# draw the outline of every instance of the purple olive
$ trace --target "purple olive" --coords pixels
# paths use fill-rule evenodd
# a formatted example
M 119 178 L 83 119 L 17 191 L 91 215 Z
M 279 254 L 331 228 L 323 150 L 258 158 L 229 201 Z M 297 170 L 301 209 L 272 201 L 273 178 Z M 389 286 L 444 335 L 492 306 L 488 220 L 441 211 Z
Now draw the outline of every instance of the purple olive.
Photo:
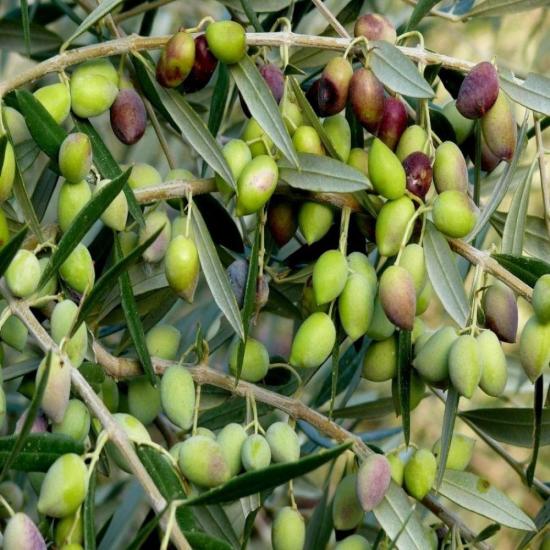
M 182 91 L 186 93 L 192 93 L 203 89 L 209 82 L 216 68 L 218 62 L 209 49 L 205 35 L 201 35 L 195 38 L 195 59 L 191 71 L 181 86 Z
M 130 146 L 140 140 L 145 131 L 147 123 L 147 114 L 143 101 L 137 92 L 134 89 L 128 88 L 120 90 L 110 110 L 110 119 L 112 129 L 118 139 L 123 143 Z
M 482 117 L 494 104 L 497 99 L 499 92 L 499 81 L 498 74 L 494 66 L 489 62 L 481 62 L 474 67 L 464 79 L 460 87 L 457 98 L 456 105 L 457 110 L 465 117 L 471 119 L 476 119 Z
M 354 113 L 360 124 L 371 133 L 375 133 L 382 118 L 384 111 L 384 89 L 382 84 L 372 71 L 366 68 L 362 68 L 354 72 L 351 80 L 349 93 L 351 105 Z
M 377 135 L 381 141 L 385 143 L 392 151 L 395 150 L 400 138 L 407 126 L 407 114 L 403 103 L 398 99 L 390 97 L 385 100 L 384 107 L 384 111 L 378 129 Z
M 350 62 L 342 57 L 335 57 L 327 63 L 319 81 L 318 94 L 318 101 L 320 109 L 328 116 L 335 115 L 344 109 L 347 101 L 350 83 L 353 74 L 353 70 Z
M 425 154 L 419 151 L 409 154 L 402 163 L 406 174 L 406 182 L 407 190 L 423 200 L 430 188 L 433 173 L 430 158 Z

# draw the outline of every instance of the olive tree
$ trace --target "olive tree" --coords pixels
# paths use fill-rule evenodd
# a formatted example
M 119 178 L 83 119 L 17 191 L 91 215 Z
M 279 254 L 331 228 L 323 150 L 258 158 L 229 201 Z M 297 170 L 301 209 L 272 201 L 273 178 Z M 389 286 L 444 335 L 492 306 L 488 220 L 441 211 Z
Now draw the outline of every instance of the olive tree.
M 544 382 L 550 362 L 550 186 L 544 138 L 550 119 L 550 78 L 517 67 L 497 51 L 458 59 L 445 46 L 446 33 L 467 37 L 475 24 L 490 38 L 510 15 L 519 18 L 511 43 L 525 60 L 532 40 L 543 45 L 545 0 L 408 0 L 383 7 L 371 1 L 221 0 L 213 3 L 129 0 L 8 2 L 0 15 L 2 58 L 0 140 L 0 330 L 3 384 L 0 390 L 0 519 L 5 550 L 54 548 L 241 548 L 308 549 L 548 547 L 548 468 L 543 456 L 550 437 Z

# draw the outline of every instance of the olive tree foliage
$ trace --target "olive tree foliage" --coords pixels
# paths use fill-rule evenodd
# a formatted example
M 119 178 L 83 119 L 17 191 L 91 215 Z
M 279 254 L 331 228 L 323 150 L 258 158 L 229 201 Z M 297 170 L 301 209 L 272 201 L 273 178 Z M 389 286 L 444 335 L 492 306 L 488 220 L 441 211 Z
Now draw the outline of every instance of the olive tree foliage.
M 473 25 L 539 9 L 545 0 L 408 0 L 378 14 L 382 3 L 355 1 L 221 0 L 205 7 L 166 0 L 28 1 L 3 5 L 0 22 L 2 56 L 0 142 L 0 330 L 3 384 L 0 393 L 0 518 L 4 548 L 240 548 L 309 549 L 546 547 L 550 489 L 546 483 L 550 417 L 544 383 L 550 362 L 550 182 L 544 140 L 550 117 L 550 79 L 538 73 L 512 69 L 506 59 L 461 59 L 439 52 L 431 28 L 466 34 Z M 517 50 L 532 39 L 523 31 Z

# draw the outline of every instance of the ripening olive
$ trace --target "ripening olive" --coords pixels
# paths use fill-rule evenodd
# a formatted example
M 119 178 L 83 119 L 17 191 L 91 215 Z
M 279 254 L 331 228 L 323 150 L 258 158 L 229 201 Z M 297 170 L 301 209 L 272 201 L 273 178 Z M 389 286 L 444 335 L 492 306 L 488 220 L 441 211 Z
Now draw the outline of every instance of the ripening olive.
M 88 291 L 93 287 L 95 280 L 95 273 L 92 259 L 89 250 L 80 242 L 61 266 L 59 272 L 63 280 L 73 289 L 82 295 L 87 289 Z
M 379 297 L 381 305 L 389 320 L 398 327 L 404 330 L 412 330 L 416 311 L 416 299 L 415 284 L 411 273 L 406 269 L 399 265 L 392 265 L 383 272 L 380 279 L 379 290 Z
M 465 334 L 458 337 L 453 343 L 449 351 L 448 364 L 450 378 L 453 385 L 461 395 L 467 398 L 471 398 L 481 379 L 482 366 L 478 343 L 474 336 Z
M 466 140 L 473 130 L 474 123 L 472 120 L 465 117 L 459 112 L 456 106 L 456 101 L 449 101 L 443 108 L 443 113 L 453 128 L 456 136 L 456 142 L 459 146 Z
M 450 141 L 446 141 L 437 146 L 433 168 L 433 175 L 435 187 L 440 194 L 445 191 L 454 190 L 466 193 L 468 189 L 468 173 L 465 159 L 461 151 L 456 144 Z
M 246 471 L 254 471 L 267 468 L 271 462 L 271 450 L 266 438 L 259 434 L 249 435 L 242 445 L 241 456 L 242 463 Z
M 334 528 L 339 530 L 346 531 L 356 528 L 361 522 L 364 516 L 364 511 L 362 508 L 357 495 L 357 474 L 349 474 L 342 479 L 338 485 L 335 492 L 332 504 L 332 515 Z
M 145 187 L 156 185 L 160 185 L 162 182 L 162 178 L 159 172 L 154 167 L 144 163 L 137 163 L 133 165 L 127 182 L 130 188 L 134 190 Z
M 244 168 L 252 159 L 252 154 L 250 148 L 243 140 L 237 139 L 233 139 L 224 145 L 222 152 L 228 164 L 235 181 L 237 181 Z M 215 179 L 217 185 L 218 191 L 225 195 L 229 195 L 233 194 L 234 190 L 219 174 L 216 174 Z
M 179 348 L 181 337 L 181 333 L 176 327 L 166 324 L 159 324 L 149 330 L 146 336 L 146 343 L 148 352 L 151 356 L 160 358 L 165 360 L 172 361 L 176 360 Z
M 266 432 L 266 439 L 270 447 L 271 451 L 272 460 L 279 463 L 284 462 L 293 462 L 299 460 L 300 456 L 300 445 L 298 437 L 294 429 L 287 422 L 275 422 L 269 426 Z
M 211 53 L 220 61 L 227 64 L 233 64 L 238 62 L 246 55 L 246 41 L 245 30 L 239 23 L 232 21 L 218 21 L 208 25 L 205 35 Z
M 323 312 L 315 312 L 308 317 L 300 326 L 293 340 L 290 357 L 290 361 L 291 365 L 297 367 L 312 368 L 320 366 L 329 356 L 334 346 L 336 339 L 336 330 L 333 322 L 329 316 Z
M 385 145 L 393 151 L 396 147 L 401 137 L 407 126 L 407 114 L 403 103 L 397 98 L 390 97 L 385 99 L 384 106 L 384 111 L 377 130 L 377 136 Z
M 465 193 L 454 190 L 449 190 L 442 193 L 435 198 L 433 209 L 433 218 L 436 228 L 447 236 L 457 238 L 465 237 L 473 228 L 476 222 L 477 216 L 473 206 L 469 198 Z
M 10 263 L 5 273 L 5 277 L 6 283 L 11 293 L 18 297 L 23 298 L 27 297 L 36 291 L 41 274 L 41 269 L 40 264 L 36 256 L 31 252 L 24 249 L 20 249 Z
M 71 106 L 71 99 L 69 89 L 70 88 L 63 83 L 59 83 L 55 84 L 49 85 L 40 88 L 34 92 L 34 96 L 50 114 L 57 124 L 62 124 L 69 114 Z
M 510 161 L 514 154 L 516 148 L 517 136 L 517 129 L 510 103 L 503 91 L 500 91 L 496 100 L 492 107 L 485 113 L 481 119 L 481 128 L 484 138 L 486 144 L 495 157 L 501 160 Z
M 303 203 L 298 214 L 298 222 L 300 230 L 304 237 L 308 245 L 310 245 L 318 241 L 327 234 L 334 220 L 334 211 L 327 205 L 309 201 Z
M 60 147 L 58 157 L 58 163 L 62 175 L 69 183 L 77 183 L 82 181 L 90 171 L 92 163 L 92 149 L 90 140 L 87 134 L 76 132 L 70 134 L 65 138 Z
M 376 192 L 388 199 L 399 199 L 405 193 L 406 185 L 406 176 L 405 171 L 400 161 L 390 148 L 379 139 L 375 137 L 369 151 L 368 164 L 369 177 Z
M 357 496 L 362 507 L 365 512 L 370 512 L 380 504 L 389 488 L 391 480 L 391 470 L 390 465 L 386 457 L 380 454 L 372 454 L 367 457 L 360 467 L 357 474 Z
M 433 171 L 431 162 L 428 156 L 421 152 L 414 152 L 407 156 L 402 162 L 406 177 L 406 187 L 408 191 L 424 200 L 424 199 L 430 188 L 433 176 Z
M 515 344 L 518 325 L 518 309 L 516 297 L 513 291 L 505 285 L 500 283 L 494 283 L 487 288 L 484 294 L 482 304 L 485 315 L 485 326 L 494 332 L 501 341 Z
M 144 242 L 161 227 L 162 229 L 156 238 L 143 253 L 143 257 L 146 262 L 153 263 L 158 263 L 163 259 L 170 243 L 171 229 L 170 221 L 164 210 L 154 210 L 145 215 L 145 227 L 140 230 L 139 237 L 139 245 Z
M 362 376 L 366 379 L 375 382 L 381 382 L 389 380 L 395 376 L 397 368 L 397 346 L 395 337 L 392 335 L 384 340 L 371 342 L 365 354 L 363 362 Z
M 183 31 L 179 31 L 170 38 L 164 47 L 156 67 L 156 79 L 163 87 L 174 88 L 182 84 L 191 71 L 195 60 L 195 41 L 190 33 Z
M 298 222 L 295 208 L 293 203 L 273 196 L 269 203 L 267 213 L 267 225 L 274 240 L 278 247 L 281 248 L 290 241 L 296 232 Z
M 22 512 L 17 512 L 10 518 L 5 527 L 3 534 L 3 550 L 46 550 L 47 546 L 40 531 L 28 515 Z
M 446 469 L 457 470 L 462 471 L 466 469 L 471 460 L 475 443 L 475 440 L 460 433 L 454 433 L 452 436 L 445 466 Z M 435 456 L 438 464 L 440 462 L 439 457 L 441 450 L 441 441 L 439 438 L 434 445 L 432 451 Z
M 241 377 L 244 380 L 255 383 L 263 379 L 266 375 L 269 368 L 269 355 L 265 346 L 259 341 L 249 337 L 246 342 L 242 364 Z M 229 368 L 233 376 L 237 376 L 238 358 L 239 340 L 232 347 L 229 360 Z
M 304 520 L 302 516 L 298 510 L 287 506 L 280 509 L 277 513 L 273 521 L 271 535 L 272 550 L 303 550 L 305 543 L 306 532 Z
M 312 126 L 303 125 L 297 128 L 294 133 L 292 139 L 295 150 L 300 153 L 307 153 L 319 155 L 324 155 L 324 148 L 318 133 Z
M 481 389 L 487 394 L 496 397 L 500 396 L 503 392 L 505 388 L 507 380 L 507 363 L 505 355 L 500 342 L 494 332 L 490 330 L 483 330 L 477 339 L 480 355 L 482 371 L 481 379 L 479 384 Z
M 69 436 L 79 442 L 84 442 L 89 433 L 91 422 L 91 417 L 87 407 L 83 402 L 77 399 L 71 399 L 69 402 L 62 420 L 58 423 L 52 424 L 52 432 L 59 433 Z
M 409 223 L 415 211 L 413 201 L 405 195 L 400 198 L 386 202 L 380 211 L 377 219 L 375 228 L 376 242 L 379 253 L 384 256 L 393 256 L 397 254 Z
M 123 143 L 127 145 L 132 145 L 138 142 L 144 134 L 147 126 L 147 112 L 143 101 L 139 94 L 133 89 L 127 88 L 119 91 L 113 104 L 110 109 L 110 121 L 113 132 L 118 139 Z
M 346 59 L 342 57 L 334 57 L 328 62 L 323 71 L 320 78 L 317 93 L 317 98 L 319 107 L 325 116 L 335 115 L 344 109 L 347 101 L 350 83 L 353 73 L 353 69 L 351 63 Z
M 200 35 L 195 38 L 195 57 L 192 69 L 182 84 L 181 89 L 186 93 L 192 93 L 203 89 L 209 82 L 217 66 L 217 60 L 208 47 L 207 39 L 205 35 Z
M 448 362 L 450 349 L 457 338 L 456 331 L 450 326 L 439 328 L 420 349 L 413 361 L 413 365 L 420 374 L 429 382 L 440 382 L 447 379 L 449 372 Z
M 347 162 L 348 160 L 351 148 L 351 131 L 350 126 L 344 115 L 335 115 L 324 119 L 323 126 L 326 134 L 338 155 L 343 162 Z
M 364 36 L 370 41 L 383 40 L 393 44 L 395 43 L 397 37 L 395 28 L 389 20 L 381 14 L 373 13 L 368 13 L 360 16 L 357 20 L 354 27 L 354 35 L 357 37 Z
M 384 112 L 384 90 L 383 85 L 370 69 L 364 68 L 360 68 L 354 72 L 350 85 L 349 93 L 351 105 L 356 118 L 361 125 L 371 133 L 376 133 Z
M 166 251 L 165 260 L 165 271 L 167 280 L 170 286 L 175 293 L 189 302 L 192 302 L 199 278 L 200 264 L 197 248 L 193 240 L 182 235 L 178 235 L 171 240 Z
M 16 167 L 14 150 L 12 144 L 8 141 L 5 146 L 4 155 L 0 171 L 0 202 L 3 202 L 11 196 L 15 175 L 15 169 Z
M 418 449 L 408 461 L 405 466 L 404 473 L 404 482 L 407 492 L 412 496 L 418 500 L 422 500 L 429 492 L 435 480 L 437 465 L 436 459 L 432 453 L 426 449 Z
M 92 192 L 88 183 L 86 180 L 82 180 L 78 183 L 74 183 L 64 182 L 61 187 L 58 198 L 57 213 L 59 226 L 62 231 L 66 232 L 76 217 L 92 197 Z
M 238 216 L 254 213 L 263 207 L 275 190 L 277 183 L 279 174 L 277 165 L 273 159 L 267 155 L 259 155 L 248 162 L 242 171 L 238 179 L 237 186 L 237 195 L 236 212 Z
M 82 323 L 77 329 L 73 331 L 73 326 L 78 316 L 79 310 L 78 306 L 70 300 L 66 299 L 56 304 L 52 313 L 50 322 L 52 339 L 59 344 L 73 332 L 73 336 L 64 344 L 63 349 L 67 354 L 73 366 L 78 368 L 83 361 L 87 350 L 88 342 L 88 337 L 86 324 Z
M 481 62 L 472 68 L 470 72 L 465 77 L 460 87 L 456 102 L 456 107 L 460 114 L 469 119 L 476 119 L 482 117 L 494 104 L 497 99 L 499 92 L 499 83 L 498 74 L 495 67 L 490 62 Z
M 395 152 L 400 161 L 403 162 L 411 153 L 420 152 L 426 153 L 429 142 L 428 136 L 426 130 L 420 126 L 415 124 L 408 127 L 403 133 L 400 138 Z
M 541 323 L 536 316 L 532 316 L 527 322 L 523 329 L 520 338 L 520 360 L 523 368 L 529 379 L 533 382 L 540 376 L 544 368 L 548 366 L 550 362 L 550 323 Z
M 248 436 L 245 430 L 240 424 L 234 423 L 229 423 L 218 433 L 217 440 L 222 450 L 222 452 L 230 470 L 230 476 L 233 477 L 241 471 L 242 465 L 241 459 L 242 447 Z

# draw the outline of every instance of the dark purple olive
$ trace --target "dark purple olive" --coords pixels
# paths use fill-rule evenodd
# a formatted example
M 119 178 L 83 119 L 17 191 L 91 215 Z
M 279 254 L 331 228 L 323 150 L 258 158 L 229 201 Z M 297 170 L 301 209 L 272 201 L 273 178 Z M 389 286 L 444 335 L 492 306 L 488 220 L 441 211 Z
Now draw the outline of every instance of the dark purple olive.
M 264 65 L 259 68 L 259 71 L 270 90 L 277 104 L 279 104 L 282 98 L 284 90 L 284 75 L 281 69 L 275 65 L 270 63 Z M 239 95 L 241 106 L 246 117 L 250 118 L 250 112 L 244 100 L 241 95 Z
M 274 198 L 270 201 L 267 213 L 267 225 L 278 247 L 281 247 L 288 243 L 295 233 L 297 229 L 297 218 L 296 211 L 292 203 L 278 198 Z
M 195 59 L 191 71 L 183 83 L 181 89 L 184 93 L 192 93 L 203 89 L 209 82 L 216 68 L 218 61 L 209 50 L 205 35 L 201 35 L 195 38 Z
M 318 116 L 323 117 L 329 115 L 321 107 L 318 100 L 318 94 L 320 82 L 320 79 L 316 79 L 318 80 L 314 81 L 306 93 L 306 97 L 314 111 Z
M 379 14 L 372 13 L 368 13 L 359 17 L 356 22 L 354 28 L 354 35 L 357 37 L 364 36 L 369 40 L 384 40 L 393 44 L 396 42 L 396 30 L 389 20 L 385 17 Z
M 390 97 L 385 99 L 384 110 L 378 129 L 377 135 L 381 141 L 385 143 L 392 151 L 395 150 L 400 138 L 407 126 L 407 114 L 403 103 L 397 98 Z
M 406 184 L 408 191 L 423 199 L 429 190 L 431 185 L 433 173 L 430 158 L 425 154 L 419 151 L 409 154 L 402 163 L 406 174 Z
M 350 85 L 349 93 L 351 105 L 354 113 L 360 124 L 371 133 L 375 133 L 382 118 L 384 111 L 384 89 L 382 84 L 370 69 L 362 68 L 354 72 Z
M 335 115 L 343 110 L 347 101 L 350 83 L 353 74 L 353 70 L 350 62 L 342 57 L 335 57 L 328 62 L 319 80 L 318 95 L 318 102 L 320 110 L 327 116 Z
M 139 95 L 134 89 L 128 88 L 119 91 L 114 103 L 110 109 L 110 116 L 111 126 L 116 137 L 123 143 L 130 146 L 140 140 L 145 131 L 147 123 L 147 113 L 143 101 Z
M 494 66 L 488 62 L 482 62 L 473 67 L 472 69 L 464 79 L 460 87 L 457 98 L 456 105 L 457 110 L 465 117 L 469 119 L 477 119 L 482 117 L 494 104 L 497 99 L 499 92 L 499 81 L 498 74 Z

